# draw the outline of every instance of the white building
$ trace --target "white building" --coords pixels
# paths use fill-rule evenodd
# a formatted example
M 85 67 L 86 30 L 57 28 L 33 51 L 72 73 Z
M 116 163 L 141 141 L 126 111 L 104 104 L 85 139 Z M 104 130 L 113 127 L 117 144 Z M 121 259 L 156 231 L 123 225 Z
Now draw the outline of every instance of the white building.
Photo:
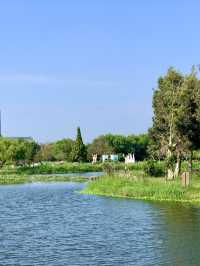
M 128 164 L 135 163 L 136 162 L 135 159 L 135 155 L 133 154 L 128 154 L 125 158 L 125 163 Z
M 118 155 L 114 154 L 110 154 L 112 155 L 102 155 L 102 161 L 104 162 L 109 160 L 114 161 L 118 161 L 119 157 L 118 159 Z

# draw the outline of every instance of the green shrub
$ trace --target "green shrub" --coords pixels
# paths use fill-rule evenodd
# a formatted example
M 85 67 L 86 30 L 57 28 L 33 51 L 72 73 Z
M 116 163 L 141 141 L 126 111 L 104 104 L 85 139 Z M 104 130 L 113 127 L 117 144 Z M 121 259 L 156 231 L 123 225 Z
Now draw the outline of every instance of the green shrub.
M 103 170 L 108 176 L 112 176 L 113 175 L 115 170 L 114 165 L 114 164 L 106 162 L 103 164 Z
M 152 160 L 148 160 L 144 165 L 144 171 L 147 176 L 152 176 L 156 177 L 163 176 L 164 174 L 164 169 L 163 164 L 159 163 L 155 162 L 157 161 Z

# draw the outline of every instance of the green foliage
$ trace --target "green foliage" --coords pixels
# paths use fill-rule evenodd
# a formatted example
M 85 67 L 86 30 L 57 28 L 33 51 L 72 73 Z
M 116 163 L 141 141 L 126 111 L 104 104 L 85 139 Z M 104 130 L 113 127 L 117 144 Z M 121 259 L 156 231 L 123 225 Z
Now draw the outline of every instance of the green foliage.
M 100 157 L 101 156 L 104 154 L 110 154 L 114 153 L 114 148 L 110 146 L 108 142 L 107 141 L 104 136 L 101 136 L 97 138 L 90 144 L 89 144 L 87 149 L 88 153 L 88 160 L 92 161 L 92 156 L 96 154 Z
M 0 175 L 0 185 L 5 185 L 24 184 L 38 182 L 67 182 L 71 181 L 76 182 L 86 182 L 86 178 L 80 176 L 76 176 L 52 175 L 48 175 L 44 174 L 46 175 L 35 175 L 31 176 L 23 175 Z
M 8 185 L 21 184 L 28 183 L 30 182 L 28 178 L 24 176 L 20 175 L 3 175 L 5 176 L 0 176 L 0 184 L 3 185 Z
M 172 177 L 178 174 L 174 166 L 175 162 L 188 157 L 192 158 L 192 152 L 200 147 L 200 122 L 199 115 L 200 93 L 200 83 L 194 70 L 188 75 L 183 75 L 172 68 L 170 68 L 165 76 L 161 77 L 158 81 L 158 88 L 154 91 L 153 100 L 154 117 L 153 118 L 153 127 L 149 130 L 150 142 L 148 150 L 151 157 L 155 159 L 162 159 L 167 158 L 167 167 L 169 168 L 168 175 Z M 191 166 L 191 160 L 189 162 Z
M 88 147 L 88 158 L 91 160 L 93 154 L 96 154 L 100 156 L 104 154 L 110 154 L 114 153 L 119 155 L 119 160 L 123 162 L 124 158 L 123 155 L 129 154 L 130 153 L 134 153 L 137 161 L 144 160 L 147 156 L 147 149 L 149 142 L 149 140 L 148 135 L 145 134 L 136 136 L 134 135 L 127 136 L 107 134 L 99 137 L 94 140 Z
M 47 163 L 43 163 L 37 166 L 31 167 L 26 166 L 14 169 L 17 174 L 25 174 L 29 175 L 40 174 L 59 174 L 72 173 L 83 172 L 81 173 L 88 172 L 99 172 L 103 171 L 102 165 L 96 164 L 98 165 L 94 165 L 87 163 L 62 163 L 62 164 L 54 162 L 45 162 Z
M 110 177 L 106 176 L 107 177 L 101 177 L 89 183 L 88 187 L 84 191 L 84 193 L 89 194 L 101 195 L 119 197 L 125 197 L 142 199 L 155 200 L 169 200 L 174 201 L 189 200 L 187 201 L 193 200 L 193 195 L 188 195 L 186 189 L 181 187 L 180 183 L 178 181 L 170 182 L 165 182 L 164 179 L 160 179 L 156 178 L 156 179 L 151 178 L 140 180 L 134 180 L 129 177 L 125 177 L 117 176 Z
M 194 68 L 190 74 L 186 76 L 185 76 L 181 91 L 179 98 L 179 108 L 177 111 L 177 127 L 181 134 L 185 143 L 185 148 L 186 148 L 190 151 L 200 148 L 200 122 L 198 119 L 198 112 L 199 104 L 197 100 L 200 96 L 200 82 L 197 78 Z
M 154 113 L 153 122 L 153 126 L 149 132 L 151 141 L 149 151 L 154 157 L 157 151 L 157 157 L 162 158 L 166 156 L 168 151 L 170 151 L 171 147 L 176 148 L 171 152 L 176 155 L 180 154 L 183 156 L 192 150 L 199 147 L 200 143 L 200 121 L 198 121 L 198 110 L 199 106 L 197 101 L 200 97 L 200 82 L 197 78 L 195 73 L 193 70 L 190 75 L 184 76 L 172 68 L 170 68 L 165 76 L 160 78 L 158 82 L 158 88 L 154 91 L 153 102 Z
M 164 174 L 164 169 L 163 164 L 157 162 L 153 160 L 147 160 L 145 163 L 144 167 L 144 171 L 147 176 L 159 177 L 164 176 L 165 172 Z
M 160 77 L 158 81 L 158 88 L 154 90 L 153 101 L 154 116 L 153 119 L 153 126 L 149 131 L 151 142 L 150 141 L 151 147 L 151 156 L 155 158 L 155 157 L 162 158 L 166 156 L 169 149 L 169 140 L 173 143 L 179 143 L 179 136 L 176 125 L 177 125 L 177 111 L 179 107 L 179 100 L 178 100 L 181 89 L 181 86 L 183 82 L 183 76 L 178 72 L 171 68 L 170 68 L 167 73 L 164 77 Z
M 103 170 L 108 176 L 112 176 L 113 175 L 115 171 L 114 164 L 107 162 L 106 161 L 103 165 Z
M 37 153 L 35 157 L 35 161 L 38 162 L 55 161 L 54 152 L 54 148 L 53 144 L 43 144 L 40 146 L 40 150 Z
M 0 141 L 0 161 L 2 166 L 5 164 L 24 165 L 33 163 L 36 155 L 40 148 L 40 147 L 37 143 L 23 140 L 15 140 L 3 138 L 1 138 Z
M 193 159 L 195 160 L 199 160 L 200 162 L 200 150 L 197 150 L 193 152 Z
M 43 162 L 41 163 L 33 166 L 33 165 L 18 166 L 14 167 L 12 166 L 6 165 L 1 169 L 0 174 L 4 175 L 17 174 L 27 175 L 40 174 L 63 174 L 67 173 L 86 172 L 101 172 L 105 171 L 105 165 L 108 163 L 115 172 L 120 171 L 124 171 L 125 169 L 132 172 L 132 171 L 137 172 L 143 172 L 145 162 L 138 162 L 134 164 L 129 164 L 125 165 L 124 163 L 117 162 L 101 163 L 97 164 L 85 163 L 79 163 L 57 162 Z
M 19 140 L 16 139 L 0 138 L 0 166 L 7 164 L 19 165 L 23 165 L 35 163 L 50 162 L 58 161 L 75 162 L 84 162 L 92 160 L 92 155 L 96 154 L 100 157 L 104 154 L 118 154 L 119 161 L 124 161 L 124 155 L 134 152 L 137 160 L 143 160 L 147 155 L 147 148 L 149 140 L 147 135 L 142 135 L 136 136 L 132 135 L 127 137 L 125 136 L 108 134 L 97 138 L 90 144 L 86 147 L 83 142 L 80 130 L 78 127 L 76 142 L 70 139 L 66 139 L 60 140 L 54 143 L 49 143 L 40 145 L 33 141 Z
M 165 201 L 176 201 L 180 202 L 196 203 L 200 204 L 200 193 L 199 195 L 200 188 L 200 184 L 199 173 L 193 173 L 192 176 L 190 186 L 186 188 L 181 186 L 181 182 L 179 178 L 173 181 L 166 182 L 165 178 L 142 178 L 144 179 L 133 177 L 134 178 L 118 175 L 101 177 L 89 183 L 83 193 L 87 194 L 107 196 L 118 197 L 126 197 L 146 200 Z
M 66 161 L 70 162 L 72 159 L 72 150 L 74 143 L 74 141 L 70 139 L 64 139 L 59 141 L 58 141 L 54 144 L 53 145 L 53 157 L 58 161 Z
M 79 127 L 77 129 L 77 135 L 76 140 L 73 146 L 72 151 L 72 161 L 75 162 L 86 162 L 87 160 L 87 152 L 86 147 L 83 142 L 81 134 L 81 131 Z
M 176 162 L 176 158 L 177 159 L 175 155 L 170 155 L 172 156 L 167 157 L 165 161 L 165 165 L 166 169 L 170 169 L 174 170 Z

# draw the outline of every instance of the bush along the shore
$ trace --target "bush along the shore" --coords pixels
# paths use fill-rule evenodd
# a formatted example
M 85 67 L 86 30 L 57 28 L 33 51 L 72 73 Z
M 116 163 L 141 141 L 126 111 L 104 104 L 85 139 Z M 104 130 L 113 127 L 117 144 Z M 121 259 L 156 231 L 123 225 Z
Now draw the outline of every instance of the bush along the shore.
M 21 167 L 16 169 L 16 173 L 19 174 L 26 174 L 30 175 L 35 174 L 63 174 L 67 173 L 86 172 L 97 172 L 102 171 L 102 166 L 99 164 L 94 165 L 87 163 L 65 163 L 60 165 L 58 164 L 49 163 L 45 163 L 38 166 L 32 167 Z
M 71 163 L 63 162 L 65 163 L 48 162 L 44 162 L 46 163 L 42 163 L 35 166 L 20 166 L 16 167 L 6 166 L 0 169 L 0 174 L 4 175 L 17 174 L 26 174 L 30 175 L 35 174 L 60 174 L 78 172 L 103 172 L 107 173 L 109 167 L 110 169 L 111 167 L 111 172 L 115 172 L 127 170 L 132 171 L 143 171 L 144 166 L 144 162 L 139 162 L 135 164 L 133 164 L 125 165 L 124 163 L 116 162 L 110 162 L 93 164 L 89 163 Z
M 156 177 L 160 177 L 165 175 L 165 167 L 164 163 L 160 162 L 162 163 L 157 162 L 153 160 L 147 160 L 144 165 L 144 170 L 143 168 L 145 175 L 146 173 L 146 176 Z

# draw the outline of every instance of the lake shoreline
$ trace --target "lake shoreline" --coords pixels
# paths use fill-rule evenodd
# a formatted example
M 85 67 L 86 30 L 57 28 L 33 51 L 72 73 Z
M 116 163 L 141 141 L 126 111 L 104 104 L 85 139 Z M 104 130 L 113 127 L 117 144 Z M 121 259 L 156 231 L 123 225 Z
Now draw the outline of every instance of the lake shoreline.
M 193 179 L 190 186 L 186 188 L 181 186 L 180 180 L 171 181 L 166 182 L 164 178 L 147 178 L 135 180 L 129 178 L 115 175 L 111 177 L 107 176 L 102 177 L 98 179 L 88 183 L 88 186 L 80 193 L 91 195 L 103 196 L 108 197 L 128 199 L 133 199 L 149 201 L 158 202 L 163 202 L 186 203 L 196 205 L 200 205 L 200 192 L 199 194 L 200 181 L 194 178 Z
M 158 199 L 151 197 L 135 197 L 119 195 L 116 194 L 102 193 L 89 192 L 84 190 L 80 192 L 82 193 L 81 194 L 97 196 L 108 197 L 119 199 L 129 199 L 136 200 L 141 201 L 139 200 L 150 202 L 163 202 L 180 203 L 185 203 L 194 205 L 200 205 L 200 199 L 198 200 L 183 200 L 185 199 L 179 200 L 173 200 L 169 198 L 163 199 Z
M 0 176 L 0 186 L 7 185 L 27 184 L 29 184 L 37 182 L 49 183 L 56 182 L 76 182 L 80 183 L 87 182 L 89 178 L 87 178 L 83 175 L 67 174 L 60 175 L 56 174 L 48 175 L 44 175 L 40 174 L 42 175 L 30 175 L 32 176 L 18 175 Z

